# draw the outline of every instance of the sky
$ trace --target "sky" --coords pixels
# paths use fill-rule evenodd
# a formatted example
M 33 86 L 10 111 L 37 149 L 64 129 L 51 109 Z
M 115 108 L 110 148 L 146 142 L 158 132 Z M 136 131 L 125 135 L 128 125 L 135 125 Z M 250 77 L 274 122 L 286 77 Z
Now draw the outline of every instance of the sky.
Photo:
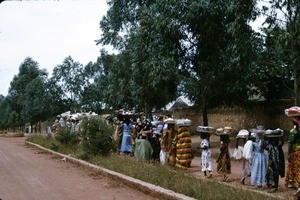
M 47 70 L 50 77 L 55 66 L 60 65 L 67 56 L 71 56 L 76 61 L 84 65 L 91 61 L 95 62 L 100 53 L 100 49 L 105 48 L 99 45 L 96 45 L 95 40 L 100 39 L 101 33 L 99 22 L 109 9 L 105 0 L 25 0 L 21 1 L 17 0 L 10 0 L 0 3 L 0 95 L 7 96 L 8 90 L 13 77 L 19 73 L 19 66 L 28 56 L 39 63 L 39 68 Z

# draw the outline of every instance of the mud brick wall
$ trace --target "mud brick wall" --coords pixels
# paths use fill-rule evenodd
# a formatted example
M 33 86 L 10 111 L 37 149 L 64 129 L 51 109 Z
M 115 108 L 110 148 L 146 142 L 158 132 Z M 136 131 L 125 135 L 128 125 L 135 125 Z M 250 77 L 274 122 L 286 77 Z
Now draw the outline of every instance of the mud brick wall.
M 236 136 L 239 130 L 244 129 L 250 130 L 248 129 L 254 128 L 258 125 L 263 125 L 267 129 L 271 129 L 282 128 L 286 134 L 293 126 L 291 117 L 287 117 L 284 113 L 284 109 L 292 106 L 291 103 L 277 103 L 279 104 L 271 105 L 262 104 L 258 105 L 251 105 L 247 108 L 233 107 L 235 108 L 224 107 L 208 110 L 208 121 L 209 125 L 215 127 L 215 128 L 228 126 L 232 127 L 232 136 Z M 187 118 L 192 120 L 192 124 L 190 128 L 192 134 L 196 134 L 196 127 L 203 124 L 202 112 L 194 108 L 184 108 L 182 109 L 177 109 L 173 111 L 173 118 Z

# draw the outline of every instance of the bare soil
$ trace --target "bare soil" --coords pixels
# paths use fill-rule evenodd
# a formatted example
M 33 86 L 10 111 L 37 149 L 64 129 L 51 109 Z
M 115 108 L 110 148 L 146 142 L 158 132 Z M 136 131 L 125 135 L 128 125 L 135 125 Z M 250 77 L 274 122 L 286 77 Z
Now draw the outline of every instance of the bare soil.
M 258 189 L 250 185 L 250 177 L 245 180 L 245 185 L 242 185 L 240 181 L 241 181 L 242 168 L 243 160 L 232 160 L 231 163 L 232 167 L 231 173 L 225 184 L 222 180 L 223 176 L 214 171 L 213 174 L 212 180 L 215 180 L 223 184 L 231 185 L 235 187 L 239 187 L 256 192 L 264 193 L 268 193 L 268 194 L 279 198 L 286 199 L 293 199 L 296 191 L 295 189 L 287 188 L 285 186 L 285 178 L 279 178 L 279 187 L 277 192 L 270 194 L 271 190 L 266 186 L 261 189 Z M 190 173 L 200 178 L 205 178 L 201 169 L 201 159 L 197 153 L 193 160 L 191 167 L 188 173 Z M 212 163 L 215 171 L 217 168 L 216 158 L 219 151 L 219 137 L 215 136 L 211 136 L 211 149 L 213 157 Z M 200 136 L 192 136 L 193 149 L 197 149 L 200 144 Z M 236 146 L 236 140 L 231 140 L 231 151 L 233 151 Z M 285 154 L 286 165 L 287 167 L 287 161 L 286 157 L 287 153 L 287 144 L 283 145 L 283 150 Z
M 89 199 L 90 200 L 116 200 L 120 199 L 143 200 L 150 200 L 157 199 L 147 195 L 142 192 L 129 187 L 118 181 L 105 177 L 90 170 L 62 160 L 50 154 L 45 153 L 36 149 L 26 146 L 24 137 L 0 137 L 0 199 L 5 200 L 61 200 Z

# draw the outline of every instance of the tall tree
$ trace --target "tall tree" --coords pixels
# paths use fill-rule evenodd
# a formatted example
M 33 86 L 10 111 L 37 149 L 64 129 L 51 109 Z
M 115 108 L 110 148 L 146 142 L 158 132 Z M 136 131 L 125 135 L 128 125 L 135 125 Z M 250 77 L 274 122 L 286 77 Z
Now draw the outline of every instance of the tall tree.
M 265 43 L 267 44 L 266 48 L 268 48 L 269 52 L 273 52 L 272 56 L 273 70 L 279 72 L 278 74 L 282 77 L 282 80 L 286 80 L 293 79 L 293 85 L 292 89 L 294 92 L 295 105 L 300 105 L 300 65 L 299 67 L 300 59 L 300 42 L 299 44 L 300 36 L 300 2 L 297 0 L 284 0 L 280 1 L 276 0 L 271 0 L 267 5 L 263 7 L 263 11 L 266 18 L 265 23 L 266 27 L 263 29 L 266 34 L 268 41 L 272 41 L 272 45 L 269 43 Z M 289 84 L 287 81 L 287 87 Z
M 10 115 L 12 111 L 12 110 L 10 106 L 8 98 L 6 98 L 2 96 L 0 102 L 0 130 L 8 129 L 9 127 L 9 122 L 8 120 Z
M 62 63 L 63 64 L 58 65 L 53 69 L 53 73 L 50 81 L 52 84 L 52 88 L 56 88 L 55 90 L 58 92 L 60 91 L 61 99 L 68 102 L 68 107 L 65 109 L 69 109 L 73 111 L 80 110 L 80 107 L 83 89 L 86 84 L 86 80 L 84 74 L 84 69 L 83 65 L 78 62 L 74 61 L 71 56 L 67 56 Z
M 23 106 L 21 114 L 22 118 L 26 119 L 26 121 L 30 123 L 31 126 L 37 124 L 37 123 L 45 120 L 53 116 L 53 113 L 50 108 L 51 106 L 49 103 L 51 102 L 51 98 L 49 94 L 46 89 L 46 80 L 45 80 L 38 76 L 29 83 L 26 86 L 25 93 L 23 99 Z
M 256 53 L 252 49 L 256 41 L 252 30 L 248 24 L 255 16 L 255 1 L 250 1 L 245 4 L 238 1 L 221 0 L 215 1 L 182 1 L 178 0 L 164 1 L 109 1 L 110 8 L 107 14 L 100 23 L 103 32 L 101 44 L 111 44 L 119 50 L 129 50 L 131 61 L 135 68 L 133 69 L 134 77 L 147 87 L 152 89 L 152 85 L 162 88 L 171 87 L 161 92 L 172 98 L 171 92 L 175 93 L 176 88 L 179 84 L 178 79 L 174 78 L 181 71 L 181 85 L 192 101 L 201 106 L 203 114 L 203 124 L 208 125 L 207 110 L 209 106 L 236 101 L 245 101 L 249 94 L 249 80 L 253 74 L 251 69 L 254 65 L 246 61 L 248 57 L 253 58 Z M 145 80 L 140 76 L 144 71 L 146 76 Z M 156 80 L 155 74 L 162 75 Z M 247 48 L 243 49 L 245 44 Z M 139 90 L 135 88 L 134 92 Z
M 16 74 L 10 84 L 10 86 L 7 97 L 9 100 L 10 106 L 13 112 L 14 111 L 21 118 L 17 119 L 19 120 L 19 125 L 23 125 L 25 124 L 27 119 L 24 116 L 20 115 L 22 111 L 24 105 L 23 102 L 26 95 L 26 89 L 27 85 L 31 83 L 35 78 L 40 77 L 45 80 L 47 76 L 47 74 L 46 70 L 40 70 L 38 66 L 38 63 L 31 58 L 29 57 L 24 60 L 24 62 L 20 64 L 18 76 Z M 14 120 L 15 122 L 15 118 L 14 116 Z

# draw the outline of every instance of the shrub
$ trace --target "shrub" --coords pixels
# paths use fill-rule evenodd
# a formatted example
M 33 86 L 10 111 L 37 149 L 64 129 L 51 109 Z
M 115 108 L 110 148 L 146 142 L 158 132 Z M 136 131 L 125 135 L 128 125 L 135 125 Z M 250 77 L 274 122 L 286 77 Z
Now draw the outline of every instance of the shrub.
M 57 134 L 56 139 L 62 144 L 70 145 L 74 145 L 78 143 L 79 141 L 79 137 L 77 133 L 76 132 L 72 132 L 68 129 L 60 129 Z
M 58 151 L 59 147 L 58 145 L 53 142 L 52 141 L 50 148 L 50 149 L 54 151 Z
M 81 135 L 83 139 L 82 143 L 84 151 L 85 151 L 94 155 L 99 154 L 104 155 L 108 155 L 111 150 L 112 150 L 113 146 L 113 142 L 112 138 L 113 128 L 111 125 L 107 125 L 103 120 L 94 118 L 89 119 L 85 118 L 84 118 L 82 122 L 81 131 Z

